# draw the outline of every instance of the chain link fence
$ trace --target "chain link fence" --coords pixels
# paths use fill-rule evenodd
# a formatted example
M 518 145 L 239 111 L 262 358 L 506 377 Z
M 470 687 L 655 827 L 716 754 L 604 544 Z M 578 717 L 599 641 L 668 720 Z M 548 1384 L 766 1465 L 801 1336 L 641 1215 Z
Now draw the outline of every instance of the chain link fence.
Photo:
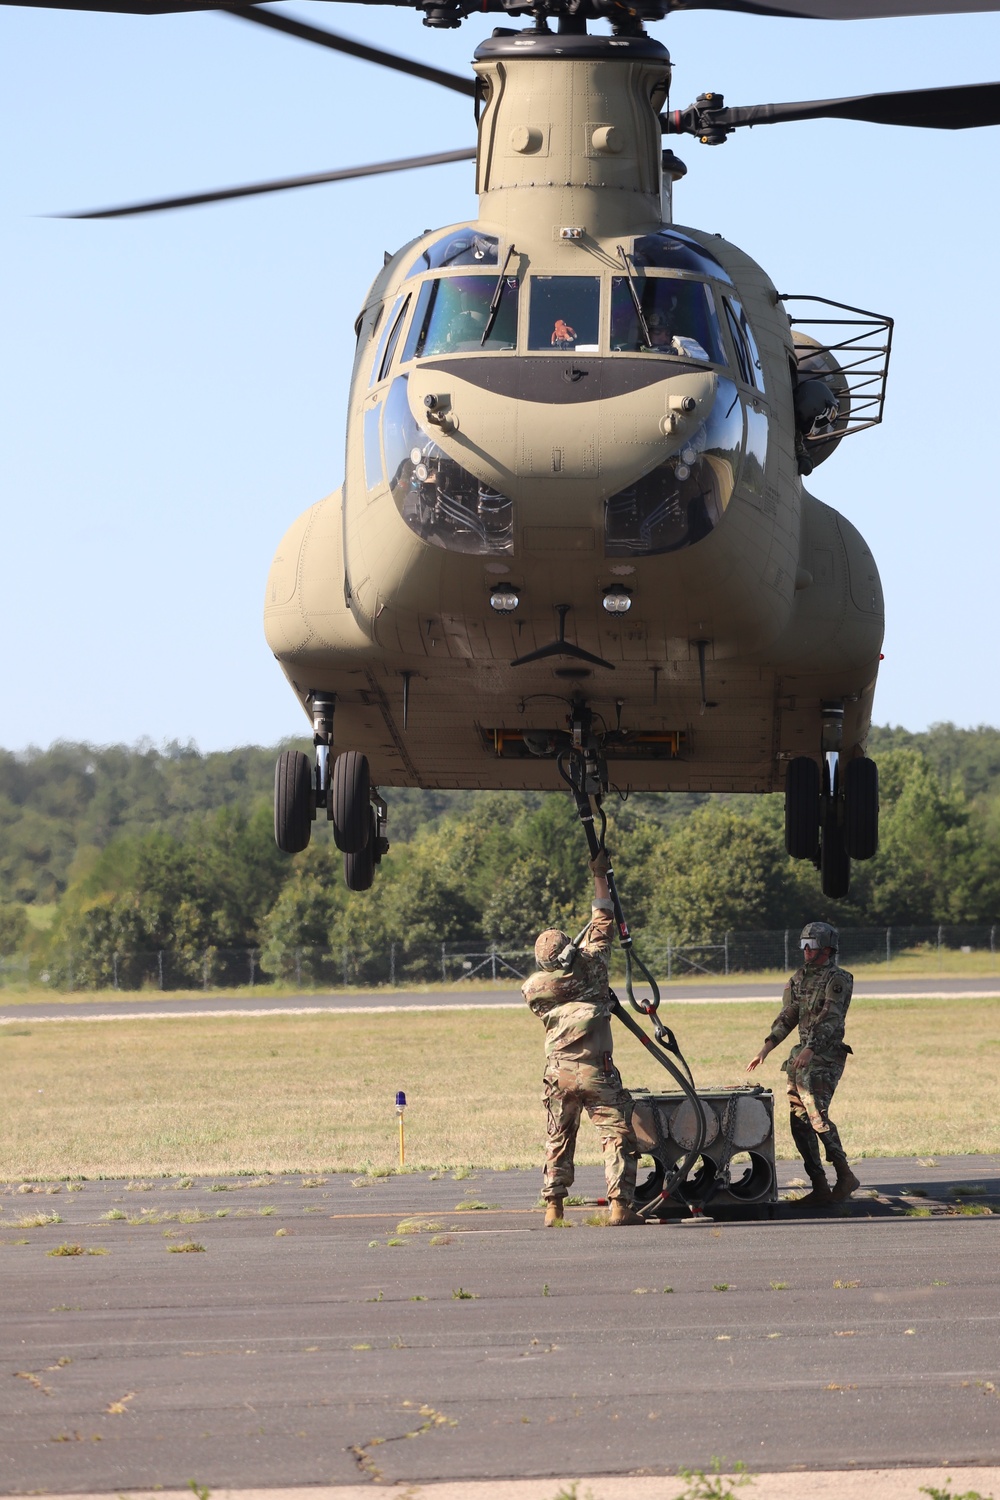
M 378 949 L 289 946 L 279 950 L 213 948 L 203 952 L 164 950 L 92 955 L 66 951 L 42 961 L 22 956 L 0 958 L 0 989 L 48 988 L 54 991 L 163 991 L 278 986 L 309 990 L 382 987 L 459 982 L 517 988 L 533 967 L 533 948 L 491 945 L 474 938 L 463 944 L 409 944 L 402 940 Z M 642 936 L 635 946 L 659 980 L 790 972 L 800 963 L 799 928 L 768 931 L 722 933 L 703 943 L 676 942 L 669 936 Z M 917 957 L 932 971 L 953 965 L 958 955 L 980 955 L 969 972 L 997 973 L 997 924 L 986 926 L 911 926 L 840 929 L 839 961 L 844 967 L 879 965 L 891 973 L 893 965 Z M 612 977 L 621 972 L 621 953 L 616 948 L 612 960 Z

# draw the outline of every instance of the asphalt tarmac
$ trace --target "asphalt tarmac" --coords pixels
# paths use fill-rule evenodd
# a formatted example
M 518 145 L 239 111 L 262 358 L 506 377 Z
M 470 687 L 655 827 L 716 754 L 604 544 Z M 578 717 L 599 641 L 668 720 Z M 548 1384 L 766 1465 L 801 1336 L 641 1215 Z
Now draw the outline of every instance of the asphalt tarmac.
M 189 1480 L 215 1491 L 451 1481 L 449 1495 L 526 1493 L 505 1482 L 563 1476 L 653 1476 L 709 1466 L 715 1454 L 759 1472 L 1000 1465 L 1000 1295 L 996 1267 L 1000 1211 L 1000 1157 L 859 1161 L 865 1196 L 816 1216 L 782 1202 L 777 1218 L 609 1229 L 586 1224 L 593 1207 L 571 1209 L 573 1229 L 545 1232 L 535 1207 L 538 1174 L 240 1179 L 23 1185 L 0 1192 L 0 1488 L 5 1494 L 184 1490 Z M 596 1197 L 601 1172 L 586 1168 L 576 1187 Z M 780 1163 L 778 1176 L 787 1188 L 797 1165 Z
M 89 1019 L 141 1019 L 160 1016 L 279 1015 L 283 1014 L 366 1013 L 452 1008 L 521 1007 L 523 1002 L 519 989 L 494 988 L 479 990 L 446 988 L 439 990 L 415 991 L 383 990 L 280 996 L 243 991 L 237 997 L 195 993 L 182 996 L 114 999 L 115 991 L 103 992 L 98 998 L 58 1003 L 33 1002 L 0 1004 L 0 1024 Z M 854 1001 L 878 998 L 966 998 L 1000 996 L 1000 975 L 964 979 L 949 978 L 858 981 L 854 994 Z M 697 984 L 661 985 L 663 1009 L 690 1003 L 734 1003 L 765 1000 L 780 1002 L 781 987 L 778 983 L 747 981 L 723 985 L 709 981 Z

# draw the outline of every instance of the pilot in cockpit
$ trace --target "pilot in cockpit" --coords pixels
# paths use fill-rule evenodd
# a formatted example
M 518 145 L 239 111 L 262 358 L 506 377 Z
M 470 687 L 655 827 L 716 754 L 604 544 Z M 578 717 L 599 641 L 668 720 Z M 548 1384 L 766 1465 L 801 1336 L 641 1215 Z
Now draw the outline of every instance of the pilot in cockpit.
M 461 307 L 450 320 L 445 338 L 446 345 L 453 349 L 467 346 L 478 347 L 486 324 L 487 314 L 476 307 L 474 298 L 464 291 L 461 295 Z

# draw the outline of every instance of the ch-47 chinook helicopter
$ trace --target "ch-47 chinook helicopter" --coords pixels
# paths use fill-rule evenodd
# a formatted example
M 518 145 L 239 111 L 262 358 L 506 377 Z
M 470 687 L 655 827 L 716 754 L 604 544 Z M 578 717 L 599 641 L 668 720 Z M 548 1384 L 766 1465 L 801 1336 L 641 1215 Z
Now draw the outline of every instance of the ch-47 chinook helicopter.
M 682 111 L 669 109 L 670 55 L 643 27 L 677 9 L 720 9 L 822 20 L 1000 9 L 1000 0 L 687 0 L 373 0 L 418 8 L 430 27 L 451 27 L 479 9 L 527 17 L 526 29 L 500 28 L 474 52 L 474 80 L 448 74 L 253 6 L 201 6 L 235 14 L 471 95 L 478 129 L 478 148 L 105 211 L 103 215 L 145 211 L 475 156 L 480 210 L 476 220 L 422 233 L 386 259 L 357 318 L 344 485 L 291 525 L 270 568 L 265 605 L 266 637 L 314 727 L 315 758 L 287 751 L 276 766 L 275 833 L 282 850 L 304 850 L 319 810 L 331 818 L 351 889 L 368 889 L 386 845 L 385 786 L 558 789 L 567 763 L 578 790 L 785 791 L 787 851 L 817 863 L 827 896 L 847 895 L 851 860 L 871 858 L 878 844 L 878 773 L 865 752 L 883 631 L 883 601 L 875 560 L 856 528 L 803 484 L 843 439 L 881 421 L 892 320 L 824 299 L 781 296 L 760 266 L 724 238 L 672 223 L 671 186 L 687 169 L 661 139 L 684 135 L 719 145 L 738 127 L 824 117 L 950 129 L 1000 123 L 1000 83 L 732 109 L 710 92 Z M 161 11 L 177 3 L 81 0 L 83 8 Z M 588 22 L 604 20 L 611 34 L 588 34 Z

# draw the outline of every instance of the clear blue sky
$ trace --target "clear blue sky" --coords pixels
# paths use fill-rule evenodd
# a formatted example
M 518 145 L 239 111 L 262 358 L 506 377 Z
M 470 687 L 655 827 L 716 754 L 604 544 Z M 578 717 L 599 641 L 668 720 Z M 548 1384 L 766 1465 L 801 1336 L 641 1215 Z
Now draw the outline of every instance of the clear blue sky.
M 192 739 L 203 749 L 277 740 L 305 723 L 262 638 L 261 603 L 268 562 L 289 521 L 340 482 L 353 319 L 384 255 L 420 230 L 474 215 L 473 170 L 468 164 L 123 222 L 63 223 L 44 214 L 474 144 L 470 101 L 215 13 L 145 18 L 9 8 L 0 6 L 0 128 L 7 147 L 0 215 L 0 522 L 2 529 L 0 745 Z M 875 718 L 919 729 L 937 720 L 1000 724 L 1000 680 L 994 649 L 999 543 L 995 368 L 1000 319 L 995 280 L 1000 129 L 949 133 L 817 121 L 742 132 L 719 150 L 681 143 L 691 173 L 677 193 L 676 219 L 731 237 L 762 263 L 784 292 L 814 292 L 895 316 L 897 328 L 885 424 L 849 442 L 813 476 L 813 491 L 852 518 L 872 544 L 886 587 L 888 629 Z M 1000 15 L 806 24 L 709 13 L 680 15 L 654 28 L 675 59 L 674 105 L 714 88 L 736 104 L 993 80 L 1000 69 Z M 429 32 L 411 12 L 316 2 L 283 10 L 459 71 L 493 21 L 476 16 L 457 32 Z

